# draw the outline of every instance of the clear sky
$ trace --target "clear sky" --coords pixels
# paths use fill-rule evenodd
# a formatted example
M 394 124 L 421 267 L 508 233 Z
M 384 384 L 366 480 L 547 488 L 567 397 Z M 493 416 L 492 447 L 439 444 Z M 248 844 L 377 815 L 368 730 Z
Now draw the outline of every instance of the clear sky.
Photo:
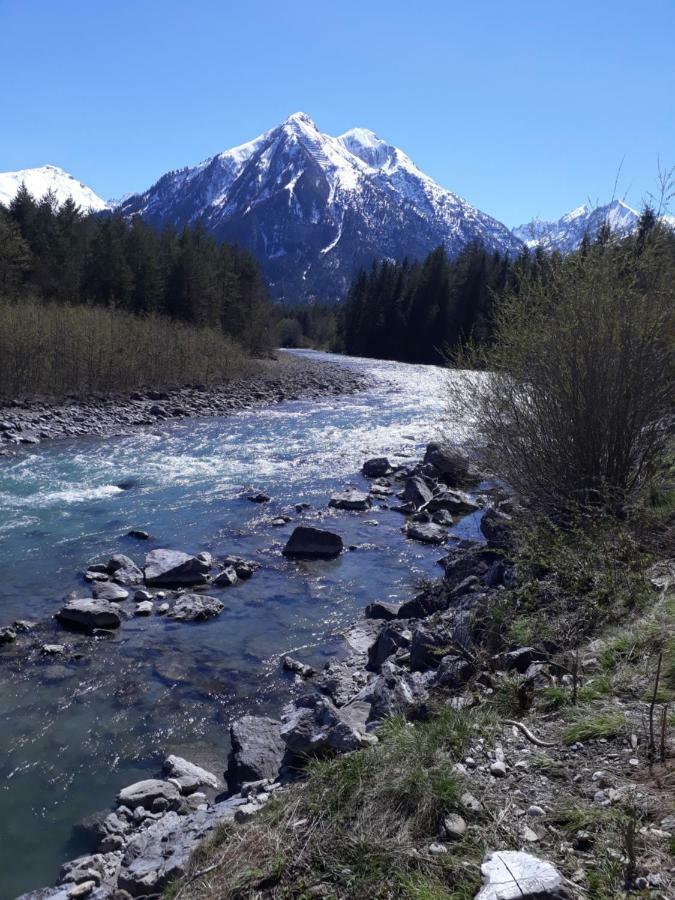
M 66 169 L 106 198 L 144 189 L 167 170 L 187 165 L 256 136 L 299 109 L 311 114 L 321 130 L 335 135 L 356 125 L 368 127 L 407 152 L 421 168 L 445 186 L 512 227 L 537 215 L 556 218 L 585 200 L 609 200 L 622 159 L 619 192 L 636 205 L 654 187 L 658 156 L 664 165 L 675 165 L 675 0 L 389 0 L 341 0 L 340 4 L 313 0 L 0 0 L 0 172 L 52 163 Z

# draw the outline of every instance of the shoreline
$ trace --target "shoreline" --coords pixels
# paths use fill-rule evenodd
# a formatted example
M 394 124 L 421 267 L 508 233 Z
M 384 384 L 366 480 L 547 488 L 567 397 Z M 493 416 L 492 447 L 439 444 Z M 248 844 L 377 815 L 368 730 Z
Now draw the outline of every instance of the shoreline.
M 59 401 L 36 399 L 21 401 L 0 401 L 0 457 L 13 455 L 18 449 L 70 438 L 111 436 L 135 429 L 183 419 L 227 416 L 237 412 L 286 401 L 311 399 L 357 393 L 367 387 L 365 378 L 336 362 L 311 360 L 283 352 L 273 359 L 251 361 L 251 371 L 222 384 L 188 386 L 161 390 L 147 389 L 116 396 L 72 398 Z

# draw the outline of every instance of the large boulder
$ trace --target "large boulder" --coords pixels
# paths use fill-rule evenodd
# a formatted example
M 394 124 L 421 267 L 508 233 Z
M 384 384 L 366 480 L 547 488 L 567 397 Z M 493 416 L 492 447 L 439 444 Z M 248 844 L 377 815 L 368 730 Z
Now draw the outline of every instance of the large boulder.
M 180 596 L 168 614 L 169 618 L 176 621 L 204 621 L 217 616 L 223 611 L 224 605 L 219 599 L 210 596 L 191 593 L 187 593 Z
M 230 732 L 231 748 L 226 776 L 229 792 L 237 791 L 243 783 L 275 778 L 281 765 L 285 750 L 285 744 L 281 737 L 281 723 L 273 719 L 260 716 L 246 715 L 230 723 Z
M 427 503 L 432 499 L 433 493 L 424 480 L 420 476 L 415 476 L 407 479 L 403 493 L 403 498 L 404 502 L 412 504 L 415 508 L 419 508 Z
M 447 654 L 450 647 L 451 637 L 445 629 L 439 628 L 432 628 L 425 624 L 419 624 L 413 632 L 410 647 L 410 667 L 412 671 L 423 671 L 437 668 L 443 656 Z
M 220 785 L 218 778 L 213 774 L 181 757 L 174 755 L 169 755 L 164 762 L 163 769 L 171 783 L 175 784 L 182 794 L 191 794 L 203 787 L 207 787 L 217 790 Z
M 480 529 L 487 541 L 488 547 L 495 549 L 507 549 L 511 546 L 512 540 L 512 520 L 510 516 L 493 508 L 489 508 L 482 517 L 480 523 Z
M 430 442 L 425 450 L 424 462 L 433 467 L 438 476 L 447 484 L 451 486 L 457 486 L 475 483 L 479 480 L 479 476 L 472 468 L 466 456 L 456 449 L 437 442 Z
M 362 473 L 365 477 L 374 478 L 383 477 L 390 473 L 391 467 L 389 460 L 386 457 L 370 458 L 363 464 Z
M 432 512 L 443 510 L 453 515 L 466 515 L 476 511 L 480 508 L 465 492 L 457 490 L 448 490 L 439 491 L 427 504 L 427 508 Z
M 371 505 L 369 494 L 355 490 L 347 490 L 333 496 L 329 502 L 329 506 L 340 509 L 362 511 L 369 509 Z
M 343 542 L 341 537 L 333 532 L 305 526 L 298 526 L 293 531 L 283 551 L 284 556 L 298 558 L 332 558 L 338 556 L 343 551 Z
M 291 757 L 302 759 L 313 756 L 335 753 L 344 753 L 359 749 L 364 745 L 365 722 L 370 709 L 370 705 L 354 707 L 351 712 L 347 707 L 338 709 L 328 698 L 312 693 L 299 698 L 287 712 L 285 721 L 281 729 L 281 736 Z
M 168 805 L 176 809 L 179 803 L 180 793 L 177 785 L 169 781 L 158 779 L 146 779 L 123 788 L 120 792 L 117 799 L 118 804 L 133 810 L 140 806 L 148 810 L 152 810 L 154 802 L 158 800 L 166 801 Z
M 108 600 L 90 599 L 70 599 L 56 615 L 57 620 L 67 626 L 73 626 L 77 628 L 92 629 L 97 628 L 108 629 L 117 628 L 121 623 L 121 617 L 119 612 Z
M 210 568 L 209 562 L 179 551 L 164 549 L 156 549 L 147 554 L 145 562 L 145 580 L 148 585 L 181 585 L 188 586 L 206 583 L 206 576 Z
M 398 650 L 410 646 L 410 632 L 398 623 L 391 622 L 382 628 L 373 644 L 368 648 L 368 668 L 373 671 L 379 671 L 383 663 Z
M 491 853 L 485 858 L 481 868 L 483 886 L 474 900 L 571 900 L 572 895 L 566 886 L 562 875 L 548 862 L 526 853 L 517 851 L 504 850 Z

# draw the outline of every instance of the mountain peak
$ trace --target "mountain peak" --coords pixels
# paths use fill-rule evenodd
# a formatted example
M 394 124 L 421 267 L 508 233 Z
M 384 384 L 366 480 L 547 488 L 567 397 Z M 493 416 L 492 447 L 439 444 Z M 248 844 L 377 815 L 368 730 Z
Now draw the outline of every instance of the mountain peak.
M 31 195 L 38 200 L 51 192 L 59 205 L 63 204 L 67 199 L 71 199 L 85 211 L 98 211 L 108 208 L 108 204 L 88 187 L 63 169 L 52 164 L 10 172 L 0 173 L 0 204 L 8 206 L 23 184 Z
M 300 111 L 298 111 L 287 117 L 281 124 L 284 125 L 292 125 L 290 126 L 299 125 L 309 127 L 315 130 L 318 130 L 316 125 L 312 118 L 307 113 Z

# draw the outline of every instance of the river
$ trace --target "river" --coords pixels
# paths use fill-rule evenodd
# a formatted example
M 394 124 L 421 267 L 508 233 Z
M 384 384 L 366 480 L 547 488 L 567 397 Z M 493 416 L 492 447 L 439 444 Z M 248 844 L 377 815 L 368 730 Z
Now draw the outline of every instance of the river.
M 88 564 L 121 552 L 141 563 L 145 552 L 154 547 L 239 555 L 261 563 L 253 578 L 230 589 L 208 591 L 226 602 L 220 618 L 202 624 L 176 624 L 158 616 L 127 620 L 113 637 L 98 641 L 64 632 L 54 622 L 50 639 L 80 648 L 82 656 L 64 663 L 44 657 L 24 660 L 0 647 L 0 899 L 55 881 L 61 863 L 86 849 L 73 824 L 113 803 L 117 790 L 136 779 L 156 775 L 162 757 L 172 751 L 221 773 L 227 764 L 227 720 L 243 711 L 279 711 L 290 681 L 279 669 L 279 656 L 287 651 L 316 666 L 342 651 L 341 629 L 360 617 L 367 602 L 408 598 L 424 579 L 438 575 L 439 550 L 408 541 L 401 535 L 402 516 L 378 505 L 366 513 L 327 511 L 330 494 L 349 485 L 366 485 L 359 472 L 365 458 L 387 454 L 396 463 L 417 460 L 426 442 L 436 437 L 445 408 L 445 373 L 439 368 L 307 353 L 315 359 L 332 359 L 367 375 L 369 388 L 359 394 L 321 400 L 288 402 L 222 418 L 178 421 L 116 437 L 70 440 L 33 448 L 0 462 L 0 626 L 18 619 L 50 620 L 69 591 L 88 596 L 82 574 Z M 280 548 L 301 519 L 336 530 L 354 550 L 330 562 L 297 563 L 284 559 Z M 249 489 L 263 490 L 273 498 L 269 504 L 251 504 L 242 494 Z M 458 525 L 460 535 L 475 536 L 478 516 L 470 516 Z M 149 530 L 153 540 L 143 543 L 125 536 L 130 527 Z M 269 525 L 273 515 L 290 511 L 294 521 L 280 528 Z M 312 504 L 304 514 L 294 511 L 299 502 Z

